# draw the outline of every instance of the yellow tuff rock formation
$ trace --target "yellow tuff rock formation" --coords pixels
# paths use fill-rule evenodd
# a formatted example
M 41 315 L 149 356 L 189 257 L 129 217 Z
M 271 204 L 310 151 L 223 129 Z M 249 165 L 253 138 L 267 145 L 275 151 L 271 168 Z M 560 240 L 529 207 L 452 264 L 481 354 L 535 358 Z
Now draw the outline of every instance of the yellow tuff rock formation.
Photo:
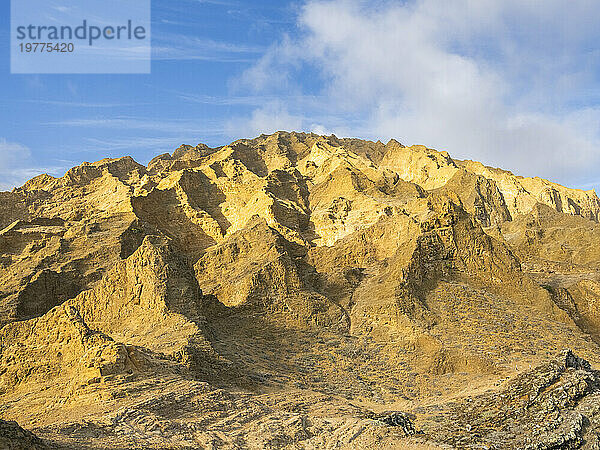
M 598 365 L 600 361 L 600 201 L 594 192 L 567 188 L 539 178 L 526 178 L 424 147 L 300 133 L 278 132 L 217 147 L 183 145 L 144 166 L 127 157 L 82 164 L 59 178 L 41 175 L 0 196 L 0 428 L 0 445 L 37 448 L 382 448 L 596 448 L 600 429 Z

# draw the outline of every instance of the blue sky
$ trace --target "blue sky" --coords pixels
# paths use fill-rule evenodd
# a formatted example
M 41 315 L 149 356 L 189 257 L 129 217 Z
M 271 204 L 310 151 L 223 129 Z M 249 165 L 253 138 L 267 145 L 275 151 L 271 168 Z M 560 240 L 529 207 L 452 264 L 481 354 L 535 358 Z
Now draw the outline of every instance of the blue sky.
M 159 153 L 171 151 L 182 143 L 217 145 L 279 129 L 307 131 L 384 140 L 393 137 L 406 144 L 419 143 L 450 152 L 454 157 L 475 159 L 526 175 L 539 175 L 573 187 L 600 188 L 600 3 L 593 1 L 459 0 L 369 1 L 351 0 L 325 1 L 152 0 L 153 61 L 151 75 L 10 75 L 9 2 L 3 2 L 0 17 L 0 72 L 2 91 L 0 114 L 0 188 L 8 189 L 43 171 L 60 176 L 71 166 L 105 157 L 130 155 L 143 164 Z

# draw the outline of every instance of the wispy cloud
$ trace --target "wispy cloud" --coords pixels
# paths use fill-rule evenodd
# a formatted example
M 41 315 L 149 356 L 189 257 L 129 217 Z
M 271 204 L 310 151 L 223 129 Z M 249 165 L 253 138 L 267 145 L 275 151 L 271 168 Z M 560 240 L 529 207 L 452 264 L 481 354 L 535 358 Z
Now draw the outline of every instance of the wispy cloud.
M 152 57 L 156 60 L 199 60 L 223 62 L 252 62 L 256 60 L 260 54 L 264 53 L 267 48 L 238 43 L 218 41 L 191 36 L 172 34 L 161 34 L 154 38 L 152 50 Z
M 201 95 L 186 93 L 176 93 L 178 98 L 191 103 L 221 106 L 231 106 L 235 105 L 250 106 L 256 106 L 270 100 L 274 100 L 278 97 L 260 96 L 219 96 L 221 97 L 206 95 Z
M 70 164 L 63 160 L 64 164 L 52 165 L 41 167 L 34 163 L 30 149 L 26 146 L 22 144 L 8 141 L 4 138 L 0 138 L 0 190 L 8 190 L 21 185 L 29 179 L 42 173 L 47 173 L 56 176 L 62 175 L 66 169 Z
M 208 4 L 224 6 L 236 6 L 240 4 L 240 3 L 235 1 L 219 0 L 191 0 L 191 1 L 202 4 Z
M 24 100 L 24 102 L 30 103 L 52 105 L 63 107 L 84 108 L 116 108 L 130 106 L 147 105 L 152 103 L 114 103 L 92 102 L 77 102 L 73 101 L 53 100 L 47 100 L 37 99 L 35 100 Z
M 117 129 L 121 131 L 133 130 L 138 131 L 151 131 L 157 134 L 171 134 L 182 135 L 180 134 L 215 135 L 222 134 L 224 130 L 222 122 L 217 120 L 212 121 L 202 120 L 181 119 L 161 120 L 148 118 L 130 117 L 121 117 L 74 118 L 52 122 L 48 122 L 42 125 L 53 126 L 72 127 Z
M 64 13 L 65 13 L 71 10 L 69 9 L 71 8 L 64 6 L 60 5 L 62 6 L 53 6 L 52 8 L 59 12 Z
M 254 136 L 264 133 L 271 133 L 281 130 L 298 130 L 303 128 L 303 118 L 296 115 L 290 114 L 281 101 L 273 101 L 261 108 L 254 110 L 250 119 L 243 118 L 233 118 L 228 121 L 227 126 L 228 135 Z
M 179 98 L 188 102 L 193 103 L 222 106 L 264 106 L 279 101 L 314 107 L 320 104 L 326 98 L 321 96 L 301 95 L 291 95 L 287 96 L 277 95 L 238 95 L 218 96 L 202 95 L 175 91 L 172 93 Z
M 165 152 L 171 152 L 176 148 L 182 144 L 198 144 L 197 138 L 193 138 L 189 135 L 183 134 L 179 136 L 165 137 L 146 137 L 134 136 L 125 138 L 111 139 L 103 139 L 89 138 L 84 140 L 87 150 L 100 153 L 109 152 L 114 154 L 114 152 L 133 151 L 144 155 L 149 154 L 153 155 Z
M 166 17 L 181 17 L 191 19 L 197 8 L 209 5 L 225 7 L 226 8 L 237 8 L 248 4 L 233 0 L 181 0 L 177 2 L 174 2 L 166 0 L 155 0 L 153 4 L 153 8 L 155 12 L 154 16 L 163 18 Z M 194 22 L 191 20 L 183 21 L 181 22 L 187 26 Z

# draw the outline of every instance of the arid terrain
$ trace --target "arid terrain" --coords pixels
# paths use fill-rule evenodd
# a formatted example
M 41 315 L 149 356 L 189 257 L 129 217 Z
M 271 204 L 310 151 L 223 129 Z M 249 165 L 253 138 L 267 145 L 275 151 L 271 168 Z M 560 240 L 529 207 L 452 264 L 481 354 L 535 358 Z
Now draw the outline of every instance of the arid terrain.
M 600 201 L 595 192 L 572 189 L 538 178 L 527 178 L 421 146 L 407 147 L 394 140 L 385 143 L 310 134 L 280 132 L 215 148 L 185 145 L 155 158 L 145 167 L 127 156 L 74 166 L 61 179 L 41 174 L 0 198 L 0 448 L 313 449 L 448 449 L 600 449 L 600 321 Z

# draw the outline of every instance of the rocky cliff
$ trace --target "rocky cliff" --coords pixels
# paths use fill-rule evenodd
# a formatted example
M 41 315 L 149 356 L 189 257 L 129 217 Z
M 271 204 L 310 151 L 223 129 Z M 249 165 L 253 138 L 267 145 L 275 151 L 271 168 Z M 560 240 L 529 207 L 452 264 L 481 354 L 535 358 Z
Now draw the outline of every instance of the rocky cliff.
M 15 420 L 44 440 L 34 445 L 98 448 L 242 448 L 443 448 L 448 445 L 463 448 L 594 448 L 599 413 L 595 407 L 600 336 L 600 253 L 598 249 L 600 202 L 595 193 L 571 189 L 537 178 L 525 178 L 475 162 L 454 160 L 448 153 L 417 146 L 299 133 L 278 132 L 217 147 L 183 145 L 143 166 L 129 157 L 85 163 L 56 178 L 42 174 L 0 198 L 0 419 Z M 16 431 L 24 439 L 38 439 Z

